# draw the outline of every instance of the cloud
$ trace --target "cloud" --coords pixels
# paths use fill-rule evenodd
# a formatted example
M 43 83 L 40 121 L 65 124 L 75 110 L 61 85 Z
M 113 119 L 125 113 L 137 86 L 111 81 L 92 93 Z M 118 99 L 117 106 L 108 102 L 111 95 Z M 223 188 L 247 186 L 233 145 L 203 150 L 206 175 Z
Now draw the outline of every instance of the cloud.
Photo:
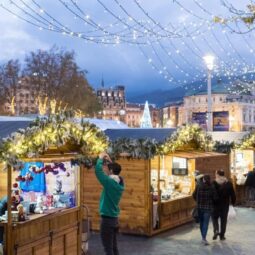
M 25 54 L 30 51 L 40 48 L 41 49 L 45 49 L 49 48 L 49 45 L 36 37 L 32 34 L 26 31 L 26 24 L 17 18 L 11 15 L 4 10 L 0 8 L 0 22 L 1 26 L 0 47 L 0 60 L 5 61 L 14 58 L 24 58 Z

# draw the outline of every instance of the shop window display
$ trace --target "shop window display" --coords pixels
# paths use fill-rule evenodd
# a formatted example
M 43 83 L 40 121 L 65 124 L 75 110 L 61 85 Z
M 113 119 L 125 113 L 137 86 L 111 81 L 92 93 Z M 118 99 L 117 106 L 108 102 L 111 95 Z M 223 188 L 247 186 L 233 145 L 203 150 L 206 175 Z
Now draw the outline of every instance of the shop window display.
M 249 172 L 252 166 L 252 155 L 251 151 L 238 152 L 238 150 L 235 154 L 234 163 L 232 166 L 232 173 L 236 178 L 236 184 L 239 185 L 244 185 L 246 178 L 247 173 Z
M 13 221 L 23 221 L 29 219 L 32 214 L 43 214 L 59 208 L 71 208 L 77 206 L 77 198 L 76 200 L 77 189 L 76 185 L 80 166 L 71 164 L 68 160 L 68 162 L 54 163 L 30 162 L 25 163 L 15 179 L 16 183 L 13 183 L 12 196 L 13 203 L 12 208 Z M 1 220 L 7 220 L 7 212 L 5 209 L 5 213 L 2 213 Z
M 171 163 L 170 160 L 163 161 L 164 163 L 162 169 L 160 169 L 159 180 L 158 179 L 158 169 L 151 169 L 151 182 L 153 193 L 154 202 L 158 196 L 158 180 L 161 193 L 161 202 L 167 201 L 178 198 L 189 196 L 191 193 L 192 180 L 192 176 L 188 172 L 188 166 L 187 159 L 181 158 L 173 157 Z M 169 163 L 169 164 L 172 167 L 167 169 L 164 166 Z

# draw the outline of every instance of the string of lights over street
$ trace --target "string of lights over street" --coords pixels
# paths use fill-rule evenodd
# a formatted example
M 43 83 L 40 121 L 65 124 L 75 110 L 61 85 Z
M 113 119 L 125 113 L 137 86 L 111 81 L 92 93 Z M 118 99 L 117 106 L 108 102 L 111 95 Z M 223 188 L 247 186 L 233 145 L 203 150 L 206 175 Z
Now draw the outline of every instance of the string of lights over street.
M 253 79 L 255 50 L 253 24 L 245 24 L 239 15 L 252 15 L 252 9 L 247 8 L 247 1 L 243 0 L 237 1 L 226 1 L 222 0 L 210 1 L 193 0 L 189 1 L 181 0 L 165 0 L 155 3 L 155 1 L 135 0 L 128 1 L 120 0 L 91 0 L 87 1 L 63 0 L 50 1 L 36 0 L 2 0 L 0 3 L 1 9 L 8 13 L 10 18 L 17 19 L 37 29 L 43 33 L 57 33 L 61 37 L 70 37 L 81 39 L 86 44 L 104 45 L 107 50 L 118 47 L 122 50 L 131 47 L 137 50 L 154 71 L 172 86 L 186 86 L 201 80 L 205 81 L 207 75 L 203 57 L 208 54 L 215 56 L 215 65 L 213 71 L 213 77 L 220 77 L 224 76 L 229 78 L 242 75 L 244 82 L 248 76 Z M 194 86 L 194 90 L 200 87 Z M 253 0 L 248 2 L 253 4 Z

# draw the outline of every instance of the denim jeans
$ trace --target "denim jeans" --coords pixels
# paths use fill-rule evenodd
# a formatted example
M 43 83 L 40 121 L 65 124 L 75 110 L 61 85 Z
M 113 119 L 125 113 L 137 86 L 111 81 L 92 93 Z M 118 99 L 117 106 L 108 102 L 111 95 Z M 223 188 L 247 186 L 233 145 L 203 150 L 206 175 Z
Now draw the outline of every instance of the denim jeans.
M 117 241 L 118 223 L 118 218 L 106 217 L 102 216 L 101 221 L 100 232 L 101 238 L 105 253 L 105 255 L 119 255 L 119 253 L 117 245 Z
M 211 215 L 211 212 L 206 210 L 200 209 L 198 209 L 198 216 L 200 225 L 200 229 L 202 237 L 202 239 L 206 239 L 206 237 L 208 229 L 210 219 Z

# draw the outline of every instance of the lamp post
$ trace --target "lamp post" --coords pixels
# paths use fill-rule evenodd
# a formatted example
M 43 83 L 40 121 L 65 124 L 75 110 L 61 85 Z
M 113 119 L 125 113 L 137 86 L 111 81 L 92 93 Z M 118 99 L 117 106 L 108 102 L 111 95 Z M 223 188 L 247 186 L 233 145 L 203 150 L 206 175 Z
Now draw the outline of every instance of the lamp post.
M 214 56 L 210 55 L 207 55 L 204 57 L 203 58 L 207 67 L 208 78 L 207 79 L 207 104 L 208 102 L 207 108 L 208 118 L 207 127 L 207 131 L 211 132 L 212 130 L 213 132 L 212 123 L 212 105 L 211 88 L 211 73 L 213 69 L 214 65 Z

